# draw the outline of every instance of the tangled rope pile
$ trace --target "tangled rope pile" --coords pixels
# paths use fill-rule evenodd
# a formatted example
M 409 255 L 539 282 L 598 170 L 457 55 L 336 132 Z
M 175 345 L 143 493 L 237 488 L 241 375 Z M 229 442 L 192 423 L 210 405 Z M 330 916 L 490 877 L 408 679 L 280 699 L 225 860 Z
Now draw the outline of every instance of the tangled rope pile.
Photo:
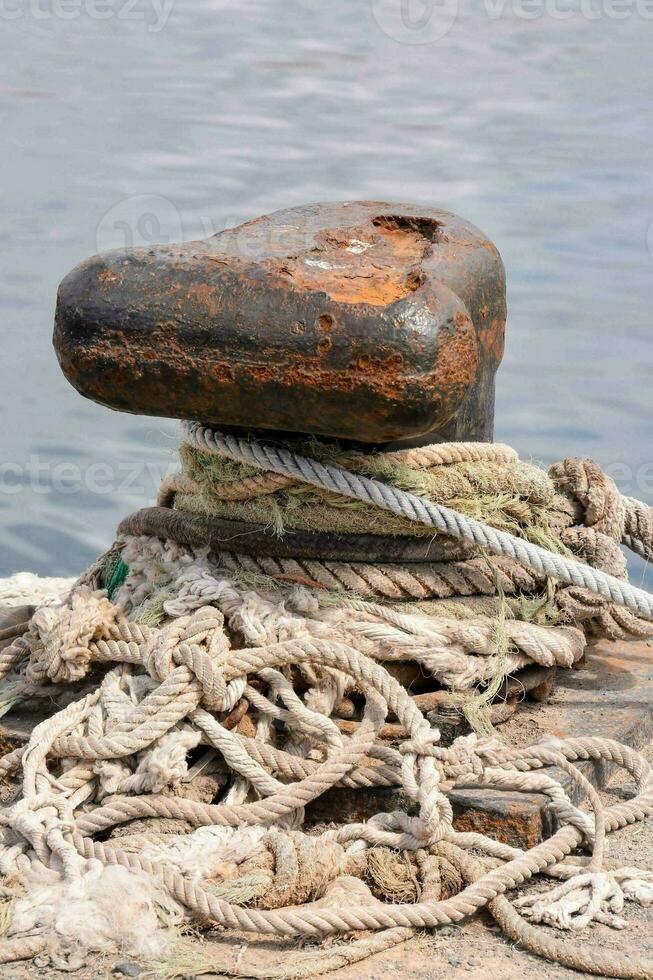
M 86 950 L 119 949 L 151 959 L 165 955 L 166 940 L 188 921 L 286 938 L 354 934 L 348 946 L 301 955 L 270 973 L 239 963 L 219 968 L 236 976 L 313 977 L 487 907 L 507 933 L 526 947 L 568 966 L 613 976 L 649 977 L 653 964 L 622 960 L 548 936 L 538 923 L 579 931 L 593 921 L 623 927 L 624 901 L 653 902 L 653 873 L 604 865 L 605 834 L 653 814 L 653 773 L 644 759 L 623 745 L 599 737 L 557 740 L 520 749 L 505 747 L 492 731 L 458 737 L 448 749 L 408 688 L 417 672 L 466 697 L 489 700 L 507 674 L 529 665 L 572 667 L 583 654 L 587 636 L 644 636 L 653 632 L 653 597 L 628 584 L 620 543 L 653 557 L 652 509 L 620 494 L 612 481 L 590 462 L 566 460 L 546 475 L 504 446 L 461 444 L 366 456 L 315 443 L 313 458 L 186 424 L 182 474 L 164 483 L 156 512 L 142 512 L 123 523 L 117 543 L 73 588 L 64 604 L 39 607 L 25 631 L 0 651 L 0 674 L 13 697 L 46 697 L 64 687 L 68 703 L 34 730 L 27 745 L 1 758 L 0 771 L 16 783 L 16 797 L 3 808 L 0 859 L 7 903 L 0 961 L 46 953 L 54 965 L 82 963 Z M 480 834 L 456 831 L 446 789 L 455 784 L 545 793 L 560 827 L 551 838 L 525 852 Z M 338 560 L 269 553 L 215 549 L 206 536 L 211 519 L 242 528 L 266 524 L 292 535 L 357 532 L 344 541 L 412 539 L 411 560 Z M 303 831 L 306 807 L 330 788 L 400 787 L 407 805 L 361 822 Z M 627 770 L 636 784 L 635 798 L 607 808 L 574 763 L 588 759 L 608 761 Z M 561 881 L 554 889 L 508 902 L 504 894 L 540 872 Z M 571 776 L 590 805 L 590 813 L 576 806 L 544 768 L 554 766 Z M 590 858 L 567 858 L 580 845 L 590 851 Z

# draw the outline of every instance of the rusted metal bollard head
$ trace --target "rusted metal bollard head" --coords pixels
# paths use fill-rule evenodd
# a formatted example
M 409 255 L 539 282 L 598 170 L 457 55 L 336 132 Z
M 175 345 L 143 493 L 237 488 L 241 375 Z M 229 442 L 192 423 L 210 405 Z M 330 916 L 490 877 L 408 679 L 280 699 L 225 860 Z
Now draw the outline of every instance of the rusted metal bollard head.
M 448 212 L 403 204 L 361 202 L 307 206 L 282 211 L 225 231 L 203 242 L 113 251 L 88 259 L 68 275 L 59 289 L 54 342 L 64 374 L 83 395 L 113 408 L 140 414 L 192 419 L 227 427 L 317 434 L 372 444 L 440 439 L 492 439 L 495 376 L 503 351 L 505 319 L 505 274 L 497 249 L 476 227 Z

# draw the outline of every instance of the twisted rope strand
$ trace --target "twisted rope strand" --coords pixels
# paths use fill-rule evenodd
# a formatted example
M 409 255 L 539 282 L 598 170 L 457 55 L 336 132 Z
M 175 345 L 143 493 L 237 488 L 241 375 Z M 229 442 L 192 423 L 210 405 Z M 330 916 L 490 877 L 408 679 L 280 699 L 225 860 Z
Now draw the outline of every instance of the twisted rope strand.
M 604 866 L 605 834 L 653 815 L 653 770 L 638 754 L 614 741 L 584 737 L 509 749 L 493 737 L 461 736 L 447 749 L 421 709 L 452 695 L 440 690 L 410 696 L 415 675 L 469 691 L 481 679 L 492 697 L 508 671 L 527 664 L 548 676 L 554 665 L 573 667 L 585 650 L 585 637 L 578 628 L 506 615 L 508 599 L 549 606 L 552 577 L 568 585 L 557 595 L 588 622 L 635 632 L 653 618 L 653 598 L 626 583 L 618 543 L 626 539 L 645 554 L 651 545 L 647 507 L 623 496 L 591 461 L 565 460 L 548 476 L 530 472 L 509 447 L 480 445 L 425 447 L 366 459 L 360 454 L 338 456 L 341 466 L 230 436 L 190 422 L 184 430 L 191 445 L 257 469 L 255 475 L 228 464 L 221 473 L 228 497 L 245 500 L 308 485 L 382 509 L 473 544 L 499 557 L 471 555 L 457 545 L 449 562 L 380 563 L 299 558 L 213 552 L 142 534 L 121 537 L 107 559 L 123 568 L 112 601 L 91 586 L 105 584 L 102 561 L 77 583 L 64 605 L 38 609 L 21 636 L 6 635 L 0 665 L 9 692 L 24 683 L 24 692 L 84 684 L 76 699 L 35 729 L 26 747 L 0 759 L 0 772 L 21 774 L 20 793 L 1 810 L 0 874 L 25 877 L 27 895 L 15 899 L 0 961 L 48 949 L 53 962 L 70 938 L 53 911 L 84 893 L 90 904 L 75 926 L 78 944 L 86 918 L 101 925 L 137 895 L 126 926 L 111 926 L 109 941 L 128 948 L 134 927 L 151 938 L 157 927 L 146 911 L 159 905 L 204 924 L 276 936 L 321 938 L 338 933 L 375 930 L 378 936 L 351 947 L 350 961 L 410 937 L 415 929 L 457 922 L 485 906 L 525 946 L 566 965 L 585 967 L 592 959 L 535 928 L 540 921 L 578 930 L 593 921 L 618 925 L 625 897 L 645 903 L 653 889 L 653 873 Z M 491 463 L 523 467 L 505 486 L 534 487 L 531 501 L 506 493 L 500 508 L 522 531 L 547 499 L 560 520 L 555 539 L 588 561 L 584 565 L 370 476 L 388 474 L 388 457 L 407 486 L 416 486 L 412 467 L 425 469 L 431 489 L 448 467 L 448 486 L 487 486 Z M 446 791 L 452 784 L 545 793 L 560 826 L 551 838 L 523 852 L 480 834 L 458 833 Z M 403 805 L 365 820 L 330 825 L 319 834 L 301 831 L 307 806 L 335 788 L 400 787 Z M 576 765 L 591 759 L 623 767 L 635 780 L 636 796 L 608 807 Z M 558 881 L 552 891 L 510 902 L 502 896 L 543 871 Z M 569 775 L 592 808 L 589 813 L 574 804 L 554 776 L 557 769 Z M 609 962 L 611 975 L 644 977 L 648 965 Z M 176 477 L 161 488 L 165 504 L 193 488 Z M 342 965 L 341 958 L 319 955 L 301 976 Z M 561 863 L 581 844 L 591 851 L 588 862 Z M 446 874 L 464 883 L 458 894 L 443 898 Z M 440 614 L 457 600 L 467 604 L 465 617 Z M 38 875 L 46 874 L 50 898 L 38 890 Z M 31 937 L 35 914 L 47 939 Z M 596 957 L 595 970 L 607 971 L 607 957 Z
M 647 620 L 653 620 L 653 597 L 645 591 L 598 570 L 515 537 L 452 510 L 366 476 L 353 474 L 339 467 L 302 456 L 291 451 L 219 432 L 195 422 L 183 422 L 182 427 L 184 437 L 196 447 L 285 476 L 291 476 L 307 484 L 373 505 L 415 522 L 432 527 L 443 533 L 472 543 L 493 553 L 513 558 L 540 575 L 551 577 L 571 585 L 581 586 L 630 609 Z

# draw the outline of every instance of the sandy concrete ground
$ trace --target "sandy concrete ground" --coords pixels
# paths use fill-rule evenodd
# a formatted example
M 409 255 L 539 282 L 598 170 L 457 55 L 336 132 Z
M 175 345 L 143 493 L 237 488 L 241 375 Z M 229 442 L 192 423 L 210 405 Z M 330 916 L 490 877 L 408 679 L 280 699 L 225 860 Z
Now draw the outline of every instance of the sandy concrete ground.
M 536 978 L 546 980 L 584 975 L 547 962 L 524 952 L 504 937 L 488 917 L 482 916 L 463 925 L 444 928 L 433 935 L 418 937 L 390 951 L 328 975 L 336 980 L 386 980 L 390 974 L 405 980 L 428 980 L 445 977 L 449 980 L 460 978 Z M 576 938 L 585 950 L 594 945 L 605 951 L 626 952 L 635 964 L 639 958 L 653 957 L 653 909 L 642 909 L 629 903 L 625 911 L 631 927 L 620 933 L 603 926 L 594 926 Z M 215 970 L 219 970 L 219 964 L 234 964 L 238 955 L 242 965 L 270 966 L 286 963 L 296 948 L 288 944 L 266 941 L 253 944 L 244 936 L 226 941 L 217 936 L 203 944 L 204 950 L 212 956 Z M 609 837 L 608 856 L 621 864 L 653 869 L 653 819 L 647 824 L 638 824 Z M 65 975 L 81 980 L 117 977 L 116 964 L 130 961 L 114 957 L 110 959 L 95 959 L 82 970 L 72 974 L 33 965 L 11 964 L 0 967 L 1 980 L 61 980 Z M 603 797 L 609 804 L 629 794 L 628 785 L 618 775 Z M 217 972 L 199 974 L 191 971 L 184 980 L 197 976 L 219 978 L 226 974 Z M 653 745 L 644 753 L 653 761 Z M 560 939 L 571 939 L 570 934 L 559 932 Z M 142 980 L 152 975 L 143 969 Z

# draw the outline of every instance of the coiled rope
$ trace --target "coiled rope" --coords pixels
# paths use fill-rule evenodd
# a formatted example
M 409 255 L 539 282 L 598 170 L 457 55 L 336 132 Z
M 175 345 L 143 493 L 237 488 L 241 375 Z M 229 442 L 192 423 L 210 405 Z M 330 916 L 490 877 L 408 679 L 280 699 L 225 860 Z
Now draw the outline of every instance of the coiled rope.
M 7 961 L 47 950 L 53 964 L 77 962 L 86 950 L 121 948 L 175 971 L 156 909 L 165 908 L 168 924 L 189 920 L 267 935 L 317 938 L 357 931 L 376 933 L 335 950 L 308 954 L 257 976 L 306 977 L 331 970 L 485 907 L 521 945 L 567 966 L 620 977 L 649 977 L 653 964 L 595 953 L 544 935 L 540 923 L 578 931 L 593 921 L 621 927 L 624 902 L 653 900 L 653 873 L 604 866 L 604 835 L 653 814 L 653 771 L 637 753 L 609 739 L 580 737 L 514 749 L 494 737 L 461 736 L 447 749 L 393 668 L 414 664 L 455 689 L 491 682 L 500 660 L 504 673 L 527 664 L 572 666 L 584 649 L 584 634 L 573 625 L 548 626 L 503 615 L 442 616 L 442 603 L 532 588 L 553 579 L 619 605 L 609 614 L 633 635 L 653 618 L 653 598 L 620 577 L 543 547 L 356 469 L 368 467 L 414 482 L 414 466 L 433 468 L 481 463 L 478 480 L 493 481 L 485 465 L 515 468 L 508 478 L 519 492 L 501 499 L 499 518 L 522 528 L 545 511 L 552 519 L 538 531 L 565 550 L 572 548 L 625 574 L 612 545 L 622 541 L 644 556 L 651 552 L 651 509 L 620 494 L 596 468 L 566 460 L 553 475 L 562 497 L 542 477 L 517 470 L 516 454 L 507 447 L 436 446 L 342 466 L 187 423 L 183 434 L 193 449 L 256 469 L 225 474 L 212 494 L 233 508 L 315 487 L 464 541 L 463 553 L 441 542 L 449 561 L 406 565 L 311 559 L 237 554 L 193 542 L 193 522 L 182 507 L 197 491 L 189 473 L 166 482 L 160 496 L 162 525 L 184 538 L 142 532 L 149 517 L 136 517 L 110 554 L 83 576 L 63 605 L 42 606 L 0 653 L 5 689 L 48 698 L 56 685 L 71 693 L 69 703 L 35 728 L 27 745 L 0 759 L 0 771 L 16 779 L 17 797 L 1 810 L 0 871 L 6 878 L 8 909 L 0 959 Z M 457 832 L 446 788 L 477 785 L 547 794 L 559 827 L 551 838 L 524 852 L 483 835 Z M 308 804 L 335 787 L 397 786 L 409 807 L 309 834 L 301 830 Z M 633 776 L 636 796 L 607 808 L 574 763 L 590 759 L 611 762 Z M 560 882 L 550 891 L 508 902 L 504 894 L 543 871 Z M 551 766 L 568 773 L 590 805 L 590 813 L 574 805 L 548 770 Z M 349 735 L 335 713 L 349 695 L 363 700 L 362 716 Z M 434 602 L 436 612 L 396 603 L 397 593 Z M 490 581 L 475 550 L 500 555 Z M 390 743 L 381 736 L 391 714 L 404 736 Z M 580 843 L 592 853 L 588 861 L 564 861 Z M 253 967 L 230 964 L 220 971 L 250 977 Z M 576 512 L 583 511 L 587 534 L 577 533 Z M 457 894 L 446 894 L 446 881 L 460 881 Z M 10 891 L 18 876 L 24 894 Z M 338 509 L 330 498 L 316 506 Z
M 226 434 L 194 422 L 186 422 L 181 424 L 183 436 L 194 446 L 347 497 L 359 500 L 467 542 L 496 554 L 512 558 L 541 575 L 552 577 L 568 584 L 582 587 L 628 608 L 649 621 L 653 621 L 653 597 L 648 593 L 599 570 L 520 539 L 456 512 L 451 509 L 374 479 L 350 472 L 340 467 L 305 457 L 289 450 Z

